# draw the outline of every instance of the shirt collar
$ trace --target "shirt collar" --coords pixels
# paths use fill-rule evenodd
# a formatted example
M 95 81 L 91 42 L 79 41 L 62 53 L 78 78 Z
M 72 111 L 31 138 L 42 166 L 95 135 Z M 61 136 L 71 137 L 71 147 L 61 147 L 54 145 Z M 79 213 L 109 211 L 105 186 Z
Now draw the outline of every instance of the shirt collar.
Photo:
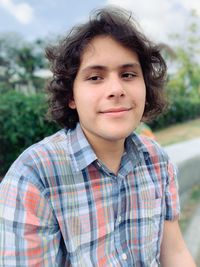
M 74 171 L 78 172 L 84 169 L 85 168 L 97 159 L 96 155 L 93 150 L 86 137 L 85 136 L 79 123 L 78 122 L 76 128 L 72 130 L 68 130 L 67 134 L 68 136 L 68 143 L 72 165 Z
M 67 134 L 69 138 L 68 141 L 68 145 L 73 169 L 77 172 L 81 171 L 87 167 L 92 163 L 97 160 L 97 157 L 95 153 L 82 130 L 82 129 L 79 123 L 78 122 L 76 128 L 72 130 L 68 130 Z M 141 139 L 137 134 L 133 133 L 127 137 L 125 145 L 126 147 L 126 156 L 128 156 L 133 166 L 144 157 L 146 157 L 145 158 L 149 156 L 149 152 L 147 148 Z
M 147 147 L 147 144 L 145 144 L 145 140 L 143 140 L 147 138 L 146 137 L 142 137 L 137 134 L 134 131 L 126 140 L 126 148 L 128 152 L 130 152 L 132 152 L 128 150 L 131 149 L 132 149 L 134 153 L 139 154 L 137 153 L 141 154 L 141 153 L 145 155 L 149 155 L 149 151 Z M 131 154 L 133 153 L 129 153 Z
M 127 137 L 125 143 L 125 152 L 122 158 L 121 163 L 121 171 L 122 169 L 124 173 L 128 173 L 132 171 L 139 163 L 148 157 L 149 157 L 149 152 L 147 148 L 141 139 L 141 137 L 134 133 L 133 133 Z

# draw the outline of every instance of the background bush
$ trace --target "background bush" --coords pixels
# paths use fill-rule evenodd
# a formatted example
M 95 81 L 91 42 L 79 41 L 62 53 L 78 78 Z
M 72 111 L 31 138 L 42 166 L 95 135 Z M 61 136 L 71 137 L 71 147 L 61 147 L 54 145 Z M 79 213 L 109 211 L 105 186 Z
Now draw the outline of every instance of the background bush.
M 59 128 L 56 124 L 48 122 L 45 118 L 47 107 L 45 99 L 44 94 L 39 94 L 31 95 L 27 96 L 21 93 L 14 91 L 9 91 L 9 92 L 2 94 L 0 100 L 0 167 L 0 175 L 3 175 L 11 164 L 24 149 L 36 142 L 40 140 L 44 137 L 50 135 L 55 132 Z
M 185 97 L 177 95 L 175 98 L 170 100 L 170 104 L 168 109 L 167 110 L 164 115 L 162 115 L 149 124 L 152 129 L 155 130 L 163 128 L 171 125 L 176 123 L 180 123 L 189 120 L 199 117 L 200 117 L 200 99 L 197 97 Z

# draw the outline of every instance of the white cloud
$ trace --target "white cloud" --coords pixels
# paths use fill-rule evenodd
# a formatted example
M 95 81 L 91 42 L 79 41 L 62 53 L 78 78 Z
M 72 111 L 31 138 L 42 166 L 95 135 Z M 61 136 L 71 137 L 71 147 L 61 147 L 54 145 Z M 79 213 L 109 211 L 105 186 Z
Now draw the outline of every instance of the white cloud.
M 188 10 L 195 9 L 199 15 L 200 17 L 200 1 L 198 0 L 182 0 L 181 2 L 185 9 L 186 8 Z
M 12 15 L 21 23 L 24 24 L 28 24 L 31 22 L 32 22 L 34 16 L 33 13 L 33 9 L 30 5 L 26 3 L 22 3 L 16 4 L 12 1 L 14 0 L 0 0 L 0 5 L 2 6 Z
M 115 5 L 120 6 L 132 11 L 136 19 L 139 23 L 143 29 L 146 34 L 151 37 L 155 41 L 168 42 L 169 38 L 169 34 L 174 33 L 183 33 L 184 29 L 186 18 L 191 10 L 194 9 L 200 13 L 200 0 L 167 0 L 169 1 L 155 0 L 148 1 L 146 0 L 107 0 L 107 4 Z

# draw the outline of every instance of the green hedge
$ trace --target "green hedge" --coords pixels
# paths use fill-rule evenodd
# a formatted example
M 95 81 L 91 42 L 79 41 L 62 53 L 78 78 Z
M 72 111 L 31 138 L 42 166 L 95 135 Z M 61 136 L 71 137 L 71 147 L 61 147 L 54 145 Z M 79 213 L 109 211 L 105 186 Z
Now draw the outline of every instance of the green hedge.
M 171 125 L 176 123 L 180 123 L 189 120 L 199 117 L 200 117 L 200 98 L 196 97 L 197 98 L 191 97 L 187 97 L 189 98 L 183 97 L 177 96 L 177 97 L 171 100 L 168 110 L 166 111 L 164 115 L 159 116 L 159 117 L 149 124 L 152 129 L 155 130 L 163 128 Z
M 35 95 L 27 96 L 18 92 L 10 91 L 10 92 L 2 94 L 0 100 L 0 165 L 0 175 L 3 175 L 11 164 L 24 149 L 36 142 L 40 140 L 44 137 L 51 134 L 59 128 L 55 124 L 48 122 L 45 118 L 47 107 L 45 99 L 43 94 L 39 94 Z

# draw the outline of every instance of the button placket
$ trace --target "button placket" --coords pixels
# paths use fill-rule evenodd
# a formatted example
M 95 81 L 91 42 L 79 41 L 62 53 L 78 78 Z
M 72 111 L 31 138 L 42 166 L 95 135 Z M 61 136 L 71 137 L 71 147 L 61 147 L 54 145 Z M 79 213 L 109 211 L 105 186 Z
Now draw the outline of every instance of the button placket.
M 120 225 L 123 220 L 124 209 L 122 206 L 122 201 L 121 197 L 122 197 L 121 193 L 121 189 L 123 185 L 122 176 L 118 174 L 116 182 L 117 181 L 118 198 L 117 203 L 118 203 L 117 207 L 117 213 L 115 227 L 115 242 L 116 250 L 120 259 L 120 260 L 124 267 L 125 266 L 129 266 L 130 262 L 129 262 L 130 260 L 127 255 L 126 250 L 123 249 L 122 245 L 121 235 L 120 230 L 121 232 L 121 228 Z

